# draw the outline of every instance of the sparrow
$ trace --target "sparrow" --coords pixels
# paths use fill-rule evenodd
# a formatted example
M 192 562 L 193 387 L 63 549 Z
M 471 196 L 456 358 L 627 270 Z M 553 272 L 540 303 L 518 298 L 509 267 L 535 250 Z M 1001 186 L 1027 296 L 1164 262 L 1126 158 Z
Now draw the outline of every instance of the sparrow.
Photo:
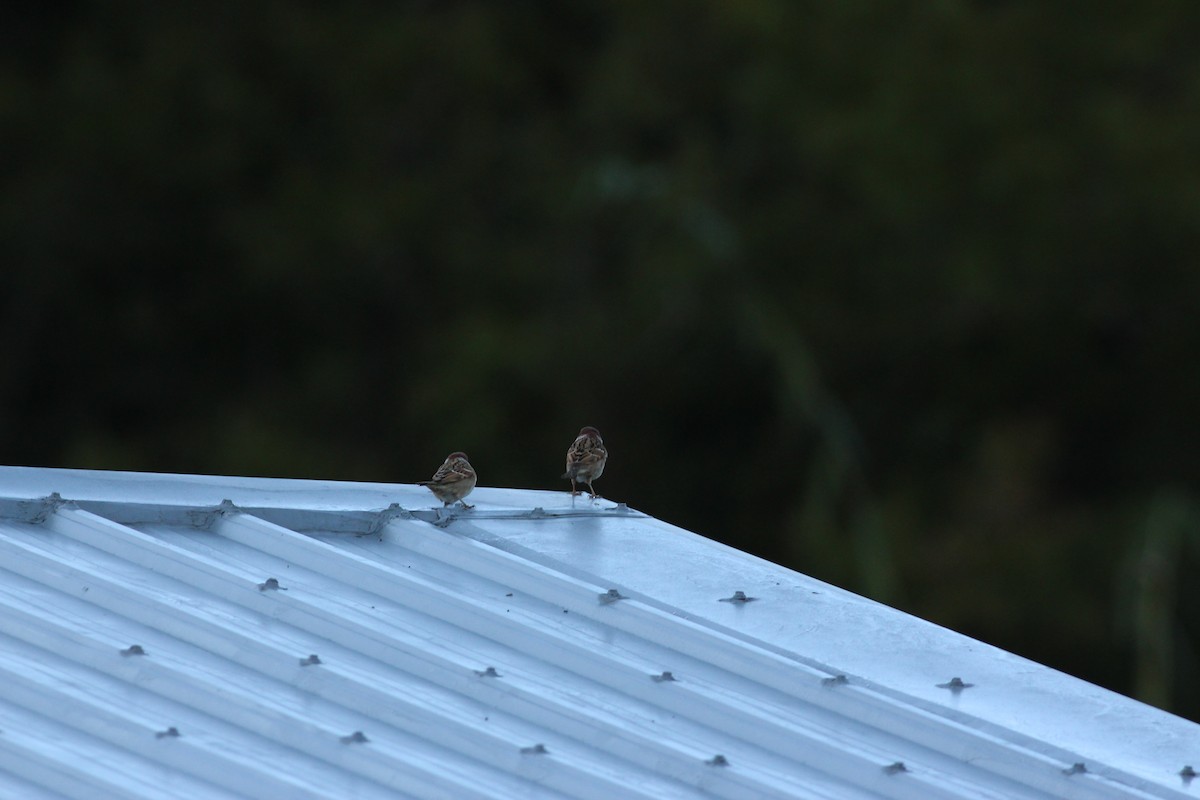
M 464 498 L 475 488 L 477 481 L 477 474 L 470 464 L 467 455 L 460 451 L 451 453 L 429 481 L 420 481 L 418 485 L 427 486 L 433 494 L 447 506 L 455 502 L 461 502 L 463 507 L 469 509 L 475 507 L 465 503 Z
M 598 498 L 591 481 L 600 478 L 604 470 L 608 454 L 598 429 L 586 425 L 568 449 L 566 455 L 566 471 L 562 477 L 571 481 L 573 496 L 580 493 L 576 486 L 577 482 L 587 484 L 592 499 Z

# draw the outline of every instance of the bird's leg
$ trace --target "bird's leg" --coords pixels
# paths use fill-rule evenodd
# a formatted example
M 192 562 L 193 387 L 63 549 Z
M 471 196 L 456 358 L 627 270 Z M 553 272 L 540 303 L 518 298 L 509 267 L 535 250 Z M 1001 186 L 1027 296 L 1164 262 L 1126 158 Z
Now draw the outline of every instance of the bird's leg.
M 571 478 L 571 495 L 574 497 L 581 493 L 576 487 L 576 482 L 574 478 Z
M 594 489 L 590 480 L 587 483 L 590 493 L 591 498 L 594 502 L 598 497 L 598 496 Z
M 465 501 L 461 500 L 459 502 L 465 510 L 466 509 L 472 509 L 476 506 L 466 504 Z

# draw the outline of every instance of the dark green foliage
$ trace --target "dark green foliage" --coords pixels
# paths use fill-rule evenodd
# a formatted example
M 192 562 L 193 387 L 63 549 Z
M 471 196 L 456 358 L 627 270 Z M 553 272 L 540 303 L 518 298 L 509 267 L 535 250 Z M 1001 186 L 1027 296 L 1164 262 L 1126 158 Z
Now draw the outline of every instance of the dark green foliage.
M 1098 11 L 1087 3 L 983 2 L 526 3 L 495 4 L 76 3 L 12 11 L 0 38 L 0 331 L 7 355 L 0 390 L 0 462 L 411 482 L 428 477 L 449 450 L 467 450 L 485 485 L 561 488 L 562 453 L 581 424 L 600 427 L 613 454 L 599 491 L 665 519 L 1197 719 L 1200 438 L 1200 147 L 1200 4 L 1157 1 Z

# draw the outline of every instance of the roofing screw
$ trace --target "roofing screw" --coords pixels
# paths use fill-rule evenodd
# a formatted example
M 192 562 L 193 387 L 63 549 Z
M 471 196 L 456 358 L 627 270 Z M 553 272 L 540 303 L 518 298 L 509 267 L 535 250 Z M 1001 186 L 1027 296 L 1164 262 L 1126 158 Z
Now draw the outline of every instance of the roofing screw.
M 40 499 L 40 509 L 30 517 L 28 521 L 32 524 L 39 525 L 45 523 L 50 516 L 54 515 L 57 511 L 69 503 L 57 492 L 53 492 L 47 497 Z
M 849 683 L 847 676 L 843 674 L 839 674 L 835 676 L 824 678 L 821 682 L 823 686 L 830 687 L 845 685 Z
M 475 674 L 480 677 L 502 677 L 492 665 L 483 670 L 475 670 Z
M 340 741 L 344 744 L 351 744 L 366 743 L 370 740 L 360 731 L 356 731 L 349 735 L 340 737 Z
M 737 590 L 730 598 L 721 598 L 719 602 L 728 602 L 734 604 L 743 604 L 759 599 L 755 597 L 749 597 L 741 590 Z
M 176 727 L 172 726 L 165 730 L 161 731 L 155 733 L 156 739 L 180 737 L 180 734 Z
M 548 751 L 544 744 L 539 743 L 532 746 L 522 747 L 520 750 L 521 754 L 532 755 L 548 754 Z
M 901 773 L 908 772 L 908 769 L 903 761 L 897 761 L 893 763 L 885 766 L 883 768 L 884 773 L 888 775 L 893 775 Z
M 276 578 L 268 578 L 265 582 L 258 584 L 258 588 L 260 591 L 275 590 L 280 590 L 287 591 L 286 587 L 282 587 Z
M 218 519 L 236 514 L 239 510 L 232 500 L 226 498 L 217 506 L 192 510 L 187 512 L 187 516 L 191 525 L 201 529 L 210 530 Z
M 322 662 L 318 655 L 312 654 L 307 657 L 300 659 L 299 663 L 302 667 L 314 665 L 320 665 Z
M 629 513 L 629 508 L 626 502 L 618 502 L 613 510 L 617 511 L 619 513 Z
M 548 516 L 545 511 L 543 507 L 534 507 L 530 513 L 530 519 L 540 519 Z
M 1072 775 L 1086 773 L 1087 771 L 1086 765 L 1082 762 L 1076 762 L 1069 768 L 1062 770 L 1063 774 L 1068 775 Z
M 598 596 L 601 604 L 609 604 L 627 598 L 614 588 L 612 588 L 603 593 Z
M 145 651 L 140 645 L 134 644 L 127 648 L 120 651 L 120 654 L 125 657 L 146 655 Z
M 705 763 L 711 766 L 724 767 L 729 766 L 729 763 L 725 756 L 718 754 L 713 756 L 713 758 L 706 760 Z
M 1186 786 L 1199 774 L 1191 765 L 1187 765 L 1178 773 Z
M 379 534 L 389 524 L 391 520 L 398 518 L 407 519 L 413 519 L 412 513 L 405 509 L 397 502 L 393 502 L 387 507 L 383 509 L 379 512 L 367 531 L 356 535 L 359 537 Z
M 677 680 L 671 671 L 664 671 L 660 674 L 650 676 L 656 682 L 673 682 Z
M 937 684 L 937 688 L 946 689 L 957 695 L 963 690 L 975 686 L 971 683 L 965 683 L 960 677 L 953 677 L 949 682 Z

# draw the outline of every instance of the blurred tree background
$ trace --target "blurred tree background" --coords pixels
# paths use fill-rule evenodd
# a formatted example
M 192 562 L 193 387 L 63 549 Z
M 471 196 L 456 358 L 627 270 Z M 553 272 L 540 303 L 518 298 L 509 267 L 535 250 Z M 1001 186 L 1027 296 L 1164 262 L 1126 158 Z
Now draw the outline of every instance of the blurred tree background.
M 1160 0 L 1111 7 L 1027 0 L 644 2 L 151 3 L 116 1 L 18 5 L 0 29 L 0 328 L 6 358 L 0 384 L 0 460 L 12 464 L 409 482 L 428 477 L 450 449 L 469 451 L 485 485 L 561 489 L 562 453 L 582 423 L 600 427 L 613 454 L 601 492 L 654 515 L 1165 708 L 1200 720 L 1200 324 L 1200 47 L 1200 3 Z

